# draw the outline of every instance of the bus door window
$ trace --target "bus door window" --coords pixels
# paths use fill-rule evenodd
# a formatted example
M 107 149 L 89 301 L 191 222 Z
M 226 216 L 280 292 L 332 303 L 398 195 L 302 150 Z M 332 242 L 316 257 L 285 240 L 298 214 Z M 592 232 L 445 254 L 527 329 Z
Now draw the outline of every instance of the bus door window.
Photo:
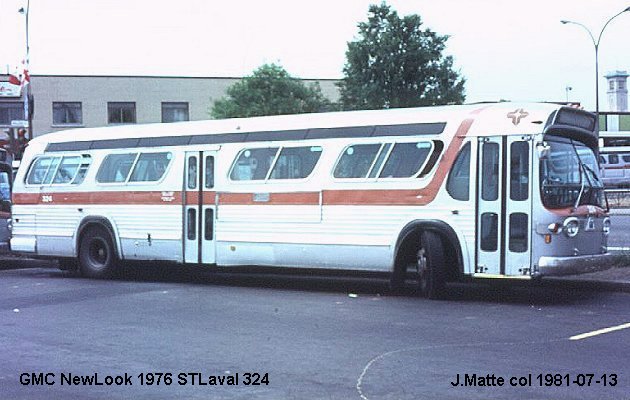
M 214 156 L 206 156 L 205 161 L 205 188 L 210 189 L 214 187 Z
M 192 156 L 188 158 L 187 179 L 187 188 L 190 189 L 196 189 L 197 187 L 197 157 L 193 156 Z

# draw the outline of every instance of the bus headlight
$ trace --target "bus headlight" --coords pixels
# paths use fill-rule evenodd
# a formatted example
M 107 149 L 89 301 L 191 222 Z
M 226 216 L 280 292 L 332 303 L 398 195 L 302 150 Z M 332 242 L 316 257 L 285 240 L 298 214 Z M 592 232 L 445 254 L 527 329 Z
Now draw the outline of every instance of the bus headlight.
M 604 219 L 603 224 L 603 231 L 605 235 L 608 235 L 610 232 L 611 224 L 610 217 L 609 219 L 608 217 Z
M 568 217 L 563 223 L 563 230 L 568 237 L 574 237 L 578 234 L 579 230 L 579 222 L 577 218 L 573 217 Z

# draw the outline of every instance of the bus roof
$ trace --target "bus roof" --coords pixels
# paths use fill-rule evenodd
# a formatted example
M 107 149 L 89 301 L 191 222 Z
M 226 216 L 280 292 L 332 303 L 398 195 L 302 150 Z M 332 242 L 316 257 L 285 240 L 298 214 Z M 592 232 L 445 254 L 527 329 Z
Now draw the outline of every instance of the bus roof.
M 548 103 L 505 103 L 483 103 L 466 105 L 354 111 L 303 114 L 181 122 L 122 125 L 92 128 L 78 128 L 54 132 L 36 137 L 31 141 L 30 146 L 45 147 L 49 143 L 56 143 L 105 140 L 131 138 L 250 133 L 307 129 L 394 125 L 421 123 L 444 123 L 448 128 L 456 129 L 462 121 L 470 117 L 474 113 L 480 123 L 475 131 L 491 134 L 519 134 L 540 132 L 549 115 L 562 106 Z

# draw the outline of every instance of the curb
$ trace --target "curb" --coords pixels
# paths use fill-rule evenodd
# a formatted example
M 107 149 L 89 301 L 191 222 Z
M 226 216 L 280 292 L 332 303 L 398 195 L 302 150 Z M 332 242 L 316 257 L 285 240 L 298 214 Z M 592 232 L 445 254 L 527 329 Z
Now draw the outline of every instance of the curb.
M 38 259 L 7 255 L 0 255 L 0 270 L 24 269 L 25 268 L 51 268 L 56 267 L 56 263 L 54 261 Z
M 630 293 L 630 281 L 615 281 L 593 280 L 568 278 L 546 277 L 541 282 L 541 286 L 556 287 L 570 288 L 582 290 L 596 291 L 619 292 Z

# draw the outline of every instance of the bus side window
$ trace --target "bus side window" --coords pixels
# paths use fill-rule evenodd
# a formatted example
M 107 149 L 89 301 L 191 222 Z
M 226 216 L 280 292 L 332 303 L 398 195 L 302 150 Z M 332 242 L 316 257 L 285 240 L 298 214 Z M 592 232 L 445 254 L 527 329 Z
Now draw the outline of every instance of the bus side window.
M 248 149 L 241 151 L 235 162 L 233 163 L 232 170 L 230 174 L 230 179 L 236 181 L 259 180 L 265 180 L 278 151 L 278 147 L 268 148 Z
M 74 178 L 78 170 L 81 161 L 81 157 L 77 156 L 72 156 L 70 157 L 63 157 L 63 158 L 59 167 L 52 182 L 54 184 L 61 184 L 70 183 Z
M 270 179 L 303 179 L 309 176 L 314 169 L 321 155 L 322 148 L 318 146 L 283 148 L 280 153 L 271 173 Z
M 141 153 L 136 163 L 129 180 L 131 182 L 151 182 L 160 180 L 164 174 L 169 164 L 172 157 L 171 153 L 164 152 L 162 153 Z
M 78 172 L 76 176 L 72 182 L 71 183 L 76 185 L 81 184 L 84 180 L 91 162 L 91 156 L 87 155 L 83 155 L 80 167 Z
M 456 200 L 469 201 L 470 171 L 470 159 L 471 145 L 468 141 L 460 151 L 452 167 L 447 180 L 447 184 L 446 188 L 448 193 Z
M 415 176 L 425 162 L 432 148 L 432 142 L 414 142 L 410 143 L 396 143 L 391 151 L 380 175 L 380 178 L 399 178 Z
M 50 157 L 40 157 L 35 159 L 30 169 L 26 182 L 28 184 L 41 184 L 50 166 L 52 158 Z
M 102 183 L 106 183 L 125 182 L 130 172 L 137 155 L 137 153 L 128 153 L 124 154 L 110 154 L 106 156 L 100 167 L 96 177 L 97 182 Z
M 373 144 L 355 145 L 347 147 L 338 162 L 334 170 L 333 175 L 336 178 L 365 178 L 367 175 L 382 145 L 381 144 Z

